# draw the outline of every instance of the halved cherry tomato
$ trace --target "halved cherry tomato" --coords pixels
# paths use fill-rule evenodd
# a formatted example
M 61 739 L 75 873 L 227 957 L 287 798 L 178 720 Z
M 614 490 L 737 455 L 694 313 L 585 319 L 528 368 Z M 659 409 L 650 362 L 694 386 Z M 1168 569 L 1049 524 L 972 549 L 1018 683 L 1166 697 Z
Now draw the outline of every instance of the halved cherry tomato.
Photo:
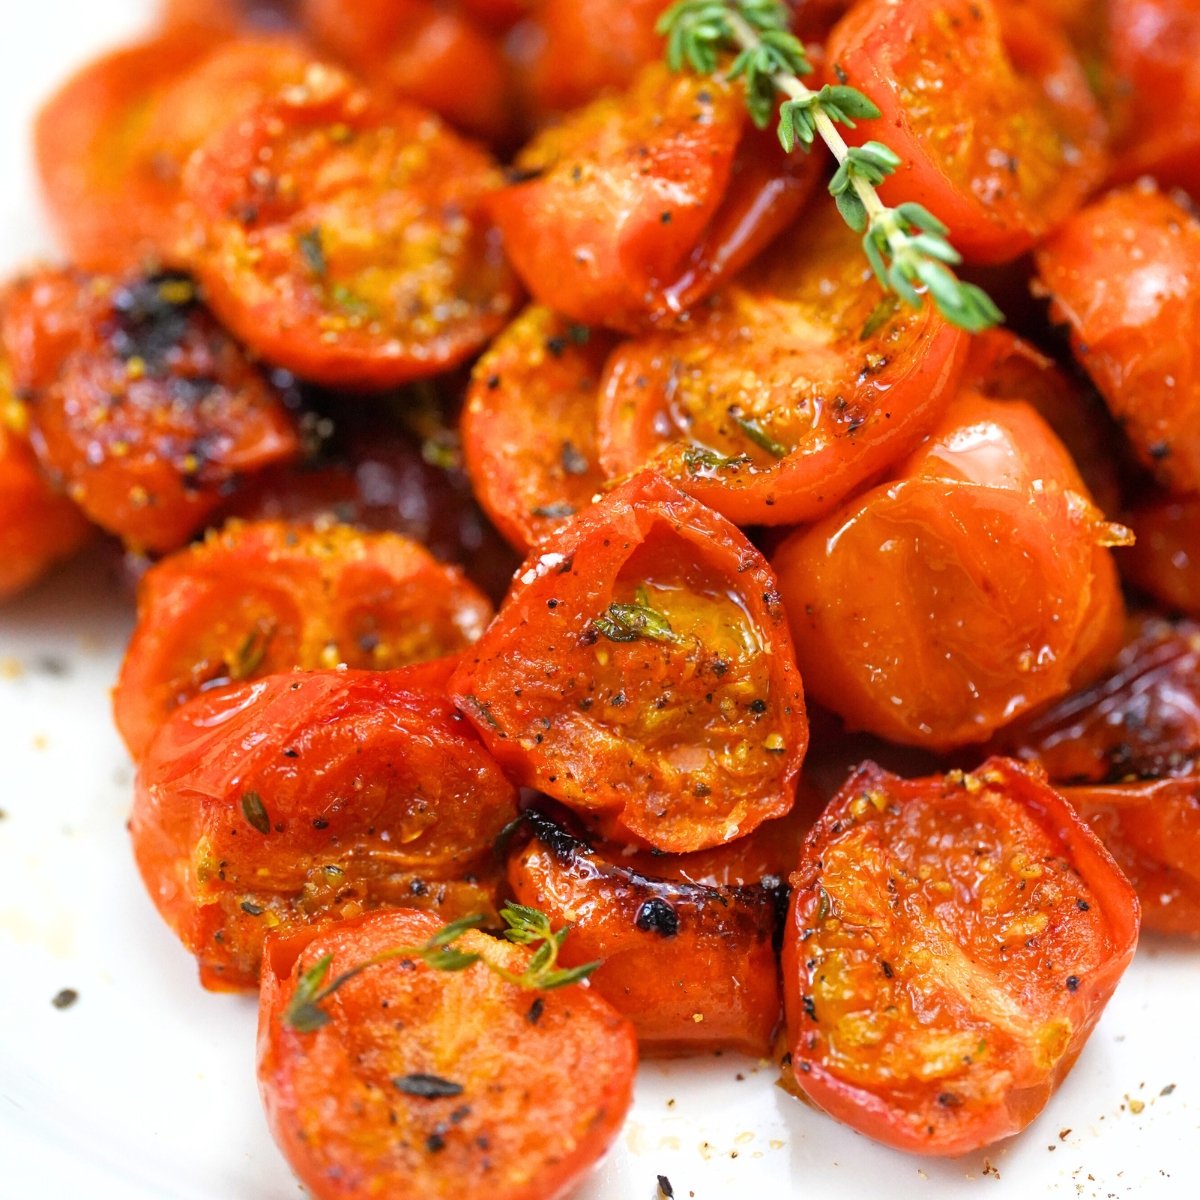
M 307 28 L 323 46 L 377 86 L 436 112 L 461 129 L 494 140 L 506 138 L 512 131 L 514 99 L 508 67 L 496 41 L 475 25 L 469 16 L 426 0 L 303 0 L 302 15 Z
M 662 0 L 545 0 L 537 5 L 516 47 L 519 75 L 528 84 L 534 115 L 540 119 L 584 105 L 606 90 L 622 90 L 634 81 L 641 68 L 662 58 L 662 40 L 655 31 L 655 24 L 666 6 Z
M 1135 545 L 1121 551 L 1117 558 L 1123 577 L 1172 610 L 1200 617 L 1200 497 L 1179 496 L 1175 497 L 1158 494 L 1147 497 L 1122 516 L 1123 521 L 1131 527 L 1136 537 Z
M 808 738 L 802 688 L 774 578 L 761 554 L 732 526 L 651 472 L 633 479 L 572 520 L 528 558 L 498 618 L 453 676 L 449 691 L 513 778 L 565 803 L 605 835 L 679 853 L 721 845 L 790 810 Z
M 978 740 L 1037 704 L 1066 693 L 1084 669 L 1099 670 L 1120 645 L 1121 598 L 1113 566 L 1100 546 L 1111 534 L 1060 442 L 1031 408 L 1020 401 L 996 402 L 966 391 L 957 398 L 921 450 L 884 482 L 807 531 L 798 531 L 776 552 L 773 563 L 796 638 L 797 657 L 810 695 L 856 727 L 905 743 L 943 750 Z
M 484 1197 L 490 1200 L 556 1200 L 569 1194 L 617 1136 L 631 1102 L 637 1055 L 633 1028 L 592 990 L 575 986 L 535 995 L 498 978 L 479 962 L 460 973 L 440 972 L 413 960 L 388 960 L 353 977 L 321 1005 L 330 1021 L 313 1033 L 301 1033 L 283 1021 L 300 977 L 329 954 L 328 981 L 383 952 L 426 942 L 441 924 L 428 914 L 399 910 L 370 914 L 322 934 L 300 954 L 268 953 L 260 1002 L 257 1074 L 272 1134 L 294 1171 L 317 1200 L 348 1200 L 374 1190 L 379 1196 Z M 532 952 L 471 930 L 456 945 L 520 974 Z
M 795 889 L 782 955 L 792 1073 L 805 1094 L 831 1115 L 884 1144 L 921 1154 L 961 1155 L 1020 1131 L 1039 1113 L 1073 1064 L 1133 955 L 1138 937 L 1138 901 L 1103 845 L 1042 777 L 1005 759 L 992 759 L 976 772 L 905 781 L 867 762 L 847 783 L 810 834 L 792 882 Z
M 751 131 L 739 87 L 717 78 L 671 73 L 659 63 L 644 69 L 624 94 L 600 99 L 545 131 L 520 153 L 513 168 L 518 181 L 495 195 L 491 206 L 505 235 L 506 249 L 531 292 L 540 302 L 577 321 L 630 331 L 672 321 L 738 270 L 789 223 L 810 193 L 823 164 L 819 154 L 784 156 L 774 136 Z
M 165 552 L 181 546 L 243 475 L 296 456 L 300 449 L 295 423 L 276 392 L 198 302 L 192 281 L 179 274 L 132 278 L 108 290 L 100 304 L 85 281 L 80 286 L 90 317 L 77 346 L 61 364 L 55 380 L 38 393 L 31 411 L 31 440 L 45 468 L 64 482 L 67 493 L 90 518 L 137 550 Z M 69 328 L 62 341 L 76 336 Z
M 1195 0 L 1106 0 L 1106 66 L 1115 96 L 1116 126 L 1114 178 L 1129 181 L 1144 175 L 1155 176 L 1163 186 L 1181 186 L 1193 192 L 1200 190 L 1200 7 Z
M 140 760 L 157 730 L 174 710 L 201 691 L 297 668 L 335 667 L 387 669 L 456 653 L 479 637 L 491 616 L 491 605 L 456 569 L 438 563 L 419 545 L 398 535 L 361 532 L 341 525 L 320 530 L 278 522 L 244 523 L 232 520 L 224 530 L 150 568 L 139 587 L 139 622 L 128 648 L 114 697 L 115 720 L 134 758 Z
M 550 536 L 573 514 L 591 503 L 607 478 L 600 466 L 596 444 L 596 408 L 600 374 L 616 339 L 603 331 L 575 324 L 540 305 L 531 305 L 504 331 L 475 366 L 462 419 L 462 434 L 466 465 L 479 500 L 502 533 L 522 552 Z
M 172 715 L 155 738 L 140 767 L 130 827 L 139 871 L 162 917 L 199 961 L 201 983 L 215 991 L 257 987 L 264 940 L 269 935 L 287 938 L 379 906 L 430 909 L 448 920 L 495 908 L 491 844 L 516 814 L 517 793 L 450 701 L 401 670 L 386 672 L 342 671 L 280 674 L 198 697 Z
M 1145 464 L 1168 489 L 1181 492 L 1200 490 L 1200 374 L 1194 364 L 1193 346 L 1200 323 L 1200 224 L 1188 211 L 1146 182 L 1112 193 L 1085 209 L 1037 250 L 1040 278 L 1052 297 L 1051 318 L 1069 324 L 1072 347 Z
M 551 819 L 531 809 L 525 816 L 533 839 L 509 859 L 508 880 L 520 903 L 544 911 L 553 925 L 571 924 L 571 933 L 559 956 L 565 967 L 602 959 L 604 964 L 589 978 L 593 989 L 633 1022 L 643 1055 L 670 1056 L 727 1048 L 765 1057 L 783 1012 L 774 942 L 783 892 L 782 878 L 774 886 L 714 887 L 643 875 L 615 857 L 606 858 Z
M 450 132 L 431 112 L 405 105 L 381 106 L 340 71 L 315 64 L 305 78 L 207 142 L 189 162 L 184 184 L 202 219 L 203 234 L 190 251 L 214 312 L 243 340 L 266 359 L 318 383 L 379 390 L 447 369 L 470 356 L 505 323 L 516 302 L 518 288 L 484 212 L 485 198 L 500 180 L 487 154 Z
M 885 203 L 919 202 L 949 226 L 951 241 L 969 262 L 991 263 L 1015 258 L 1069 216 L 1104 177 L 1106 127 L 1082 69 L 1060 29 L 1035 8 L 1009 0 L 994 5 L 991 0 L 869 0 L 854 7 L 831 33 L 826 52 L 840 80 L 862 90 L 882 110 L 880 120 L 859 122 L 844 134 L 849 142 L 883 141 L 903 162 L 879 190 Z
M 834 508 L 846 495 L 916 448 L 954 395 L 969 339 L 927 304 L 919 312 L 897 304 L 864 268 L 860 242 L 826 197 L 783 240 L 738 282 L 692 313 L 691 328 L 675 334 L 656 334 L 626 343 L 610 359 L 602 389 L 599 422 L 602 463 L 616 477 L 648 465 L 666 474 L 682 489 L 739 524 L 782 524 L 813 520 Z
M 10 386 L 18 395 L 29 397 L 55 383 L 65 359 L 83 343 L 106 304 L 105 298 L 115 284 L 104 276 L 90 277 L 74 269 L 52 269 L 46 268 L 18 277 L 0 292 L 0 353 L 7 365 Z

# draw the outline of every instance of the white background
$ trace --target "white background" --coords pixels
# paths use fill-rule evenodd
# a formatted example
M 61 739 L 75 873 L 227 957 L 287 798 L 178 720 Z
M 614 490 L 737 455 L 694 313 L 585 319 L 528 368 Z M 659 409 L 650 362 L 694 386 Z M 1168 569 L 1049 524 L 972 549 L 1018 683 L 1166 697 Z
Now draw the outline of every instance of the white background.
M 108 694 L 132 620 L 130 600 L 114 582 L 110 557 L 96 551 L 0 612 L 0 843 L 0 1197 L 13 1200 L 285 1200 L 301 1191 L 269 1141 L 253 1081 L 254 1000 L 208 994 L 198 987 L 192 962 L 160 923 L 136 880 L 125 832 L 132 770 L 109 719 Z M 952 1163 L 917 1159 L 879 1148 L 777 1090 L 772 1069 L 732 1056 L 642 1067 L 635 1106 L 615 1150 L 577 1200 L 652 1200 L 657 1173 L 668 1175 L 679 1197 L 717 1198 L 968 1197 L 1179 1197 L 1200 1195 L 1200 946 L 1155 942 L 1144 946 L 1071 1077 L 1043 1115 L 1020 1139 Z M 151 6 L 140 0 L 3 0 L 0 33 L 0 265 L 7 268 L 53 251 L 38 212 L 28 153 L 28 122 L 37 102 L 77 63 L 144 26 Z M 79 990 L 79 1003 L 60 1012 L 49 1001 L 64 986 Z M 1145 1104 L 1135 1116 L 1126 1098 Z

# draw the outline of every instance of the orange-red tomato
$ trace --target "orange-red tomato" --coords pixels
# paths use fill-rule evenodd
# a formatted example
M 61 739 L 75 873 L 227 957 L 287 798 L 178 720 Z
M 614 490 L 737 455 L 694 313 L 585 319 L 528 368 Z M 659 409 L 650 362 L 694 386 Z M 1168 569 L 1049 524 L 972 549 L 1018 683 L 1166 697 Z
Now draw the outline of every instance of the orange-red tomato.
M 174 713 L 158 733 L 140 766 L 130 827 L 136 859 L 145 885 L 163 918 L 199 962 L 201 982 L 215 991 L 257 987 L 265 937 L 302 938 L 315 928 L 382 906 L 431 909 L 447 920 L 494 908 L 489 872 L 493 841 L 516 814 L 517 792 L 449 701 L 402 670 L 386 672 L 337 671 L 281 674 L 200 696 Z
M 634 1023 L 641 1053 L 661 1057 L 727 1048 L 765 1057 L 783 1012 L 774 942 L 784 881 L 777 877 L 770 886 L 718 887 L 666 879 L 641 873 L 623 862 L 619 854 L 607 858 L 548 817 L 530 809 L 525 818 L 533 838 L 509 859 L 508 880 L 519 902 L 544 912 L 554 926 L 571 924 L 571 932 L 559 957 L 566 967 L 603 959 L 603 964 L 590 978 L 592 988 Z
M 856 727 L 905 743 L 943 750 L 978 740 L 1037 704 L 1066 693 L 1082 671 L 1101 670 L 1120 644 L 1121 597 L 1109 554 L 1099 546 L 1111 536 L 1060 442 L 1031 408 L 1020 401 L 997 402 L 967 391 L 957 398 L 921 450 L 881 484 L 810 529 L 796 532 L 774 555 L 773 563 L 796 638 L 797 658 L 810 695 Z
M 1083 71 L 1060 29 L 1036 8 L 1009 0 L 994 5 L 991 0 L 868 0 L 855 6 L 831 32 L 826 55 L 847 83 L 864 91 L 882 111 L 878 121 L 861 121 L 844 135 L 855 144 L 880 139 L 900 157 L 903 165 L 879 190 L 885 203 L 920 202 L 949 226 L 952 243 L 970 262 L 991 263 L 1015 258 L 1067 218 L 1104 177 L 1106 127 Z
M 1163 186 L 1181 186 L 1195 193 L 1200 187 L 1200 5 L 1194 0 L 1106 0 L 1107 69 L 1115 95 L 1116 131 L 1114 178 L 1130 181 L 1146 174 L 1156 177 Z
M 18 396 L 31 396 L 55 383 L 65 358 L 81 345 L 105 306 L 105 297 L 113 288 L 113 281 L 106 277 L 90 277 L 74 269 L 41 268 L 15 279 L 0 292 L 0 356 L 6 362 L 10 386 Z
M 141 759 L 154 735 L 174 709 L 202 691 L 289 670 L 345 665 L 355 669 L 388 669 L 456 653 L 478 638 L 491 616 L 491 605 L 456 569 L 437 563 L 420 545 L 396 534 L 363 532 L 345 526 L 317 529 L 277 522 L 245 523 L 232 520 L 223 530 L 157 564 L 144 575 L 139 588 L 139 621 L 127 651 L 114 698 L 116 722 L 134 759 Z
M 1037 260 L 1041 280 L 1052 297 L 1050 317 L 1069 325 L 1072 347 L 1146 466 L 1171 490 L 1185 492 L 1200 490 L 1200 372 L 1195 364 L 1194 346 L 1200 325 L 1200 221 L 1148 182 L 1110 193 L 1084 210 L 1038 249 Z
M 783 524 L 812 520 L 832 510 L 846 495 L 916 448 L 953 396 L 969 339 L 927 304 L 919 311 L 898 305 L 864 268 L 860 237 L 847 228 L 830 200 L 823 198 L 787 238 L 736 283 L 695 311 L 686 331 L 655 334 L 625 343 L 610 358 L 602 389 L 599 421 L 602 464 L 615 477 L 648 465 L 670 477 L 676 485 L 738 524 Z
M 537 300 L 576 321 L 627 330 L 672 322 L 750 260 L 791 221 L 812 189 L 823 164 L 820 154 L 784 156 L 774 136 L 751 130 L 738 84 L 687 73 L 674 75 L 659 63 L 644 69 L 625 93 L 600 99 L 545 130 L 518 156 L 513 171 L 517 181 L 495 195 L 492 205 L 514 265 Z
M 300 976 L 329 954 L 329 980 L 390 949 L 419 945 L 438 931 L 439 922 L 425 913 L 395 911 L 370 914 L 321 934 L 292 965 L 287 954 L 270 955 L 260 1000 L 258 1078 L 272 1134 L 293 1169 L 316 1200 L 349 1200 L 375 1190 L 380 1196 L 483 1197 L 493 1200 L 559 1200 L 571 1192 L 617 1136 L 631 1102 L 637 1055 L 633 1028 L 593 991 L 576 986 L 534 995 L 498 978 L 479 962 L 461 973 L 444 973 L 408 960 L 391 960 L 360 973 L 322 1003 L 330 1022 L 313 1033 L 300 1033 L 282 1020 Z M 457 944 L 519 974 L 532 952 L 470 931 Z
M 1123 577 L 1172 610 L 1200 617 L 1200 497 L 1151 495 L 1123 514 L 1122 520 L 1131 527 L 1136 537 L 1135 545 L 1121 551 L 1117 558 Z
M 86 280 L 79 284 L 88 319 L 81 330 L 68 327 L 60 340 L 48 335 L 44 341 L 63 350 L 77 336 L 77 345 L 59 365 L 55 379 L 39 391 L 31 408 L 31 440 L 44 467 L 64 484 L 67 493 L 91 519 L 139 551 L 167 552 L 186 542 L 242 476 L 296 456 L 300 447 L 294 420 L 276 392 L 196 299 L 195 287 L 185 275 L 157 275 L 108 284 L 99 297 Z M 41 356 L 47 367 L 54 354 Z
M 203 230 L 189 250 L 211 306 L 228 327 L 263 358 L 318 383 L 377 390 L 448 369 L 470 356 L 501 328 L 516 305 L 517 285 L 483 209 L 500 177 L 485 152 L 460 138 L 424 109 L 401 104 L 383 105 L 336 69 L 314 64 L 301 85 L 290 87 L 214 137 L 189 161 L 184 187 L 198 209 Z
M 1018 1132 L 1040 1112 L 1077 1057 L 1135 951 L 1138 933 L 1138 899 L 1100 842 L 1043 778 L 1008 760 L 992 759 L 976 772 L 905 781 L 868 762 L 847 783 L 810 834 L 792 881 L 795 890 L 783 950 L 783 971 L 792 1071 L 800 1087 L 820 1108 L 878 1141 L 920 1154 L 961 1155 Z
M 681 854 L 731 841 L 792 808 L 796 779 L 808 741 L 801 683 L 774 578 L 762 556 L 734 527 L 649 472 L 618 488 L 539 546 L 524 565 L 499 616 L 453 677 L 449 690 L 512 778 L 564 802 L 605 835 Z
M 616 339 L 604 331 L 574 324 L 543 306 L 531 305 L 499 336 L 475 367 L 461 423 L 465 461 L 475 492 L 488 515 L 509 541 L 523 553 L 549 536 L 577 511 L 588 506 L 606 481 L 597 451 L 596 410 L 600 374 Z
M 309 31 L 326 48 L 377 86 L 432 110 L 463 130 L 491 139 L 503 139 L 512 131 L 514 99 L 509 70 L 498 44 L 465 14 L 427 0 L 302 0 L 302 16 Z

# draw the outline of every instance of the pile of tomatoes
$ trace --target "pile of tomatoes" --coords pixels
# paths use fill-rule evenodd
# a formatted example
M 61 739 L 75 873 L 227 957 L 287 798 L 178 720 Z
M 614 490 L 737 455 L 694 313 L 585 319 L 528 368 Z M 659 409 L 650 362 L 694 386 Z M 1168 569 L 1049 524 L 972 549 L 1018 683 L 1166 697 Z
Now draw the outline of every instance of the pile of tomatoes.
M 916 1153 L 957 1155 L 1022 1130 L 1065 1077 L 1134 953 L 1139 929 L 1200 935 L 1200 625 L 1200 332 L 1200 3 L 1176 0 L 797 0 L 790 13 L 821 80 L 861 87 L 882 113 L 846 132 L 856 145 L 881 136 L 903 161 L 879 195 L 933 211 L 1009 324 L 974 336 L 883 289 L 826 190 L 833 159 L 821 148 L 788 154 L 750 119 L 740 81 L 667 67 L 657 26 L 665 0 L 172 0 L 154 37 L 86 66 L 45 105 L 35 130 L 40 177 L 70 265 L 32 267 L 0 291 L 0 598 L 17 593 L 102 531 L 142 565 L 137 623 L 113 698 L 117 724 L 138 766 L 132 845 L 150 896 L 214 990 L 261 990 L 259 1081 L 276 1140 L 313 1195 L 559 1197 L 582 1177 L 622 1126 L 638 1056 L 735 1050 L 778 1059 L 786 1086 L 867 1135 Z

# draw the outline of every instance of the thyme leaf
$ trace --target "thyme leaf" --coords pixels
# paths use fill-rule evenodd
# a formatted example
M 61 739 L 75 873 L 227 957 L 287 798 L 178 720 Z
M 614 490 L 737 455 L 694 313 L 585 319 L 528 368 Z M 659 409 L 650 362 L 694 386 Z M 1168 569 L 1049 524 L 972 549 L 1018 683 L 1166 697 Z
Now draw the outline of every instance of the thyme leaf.
M 266 835 L 270 833 L 271 826 L 269 816 L 260 795 L 255 791 L 248 791 L 243 794 L 242 801 L 242 811 L 248 823 L 261 834 Z
M 604 614 L 594 619 L 592 626 L 608 640 L 620 643 L 634 642 L 644 638 L 656 641 L 674 643 L 679 640 L 673 631 L 667 617 L 652 607 L 645 588 L 639 588 L 635 603 L 611 603 Z
M 789 451 L 787 447 L 776 441 L 766 432 L 756 420 L 736 417 L 735 422 L 749 440 L 776 458 L 782 459 L 788 455 Z

